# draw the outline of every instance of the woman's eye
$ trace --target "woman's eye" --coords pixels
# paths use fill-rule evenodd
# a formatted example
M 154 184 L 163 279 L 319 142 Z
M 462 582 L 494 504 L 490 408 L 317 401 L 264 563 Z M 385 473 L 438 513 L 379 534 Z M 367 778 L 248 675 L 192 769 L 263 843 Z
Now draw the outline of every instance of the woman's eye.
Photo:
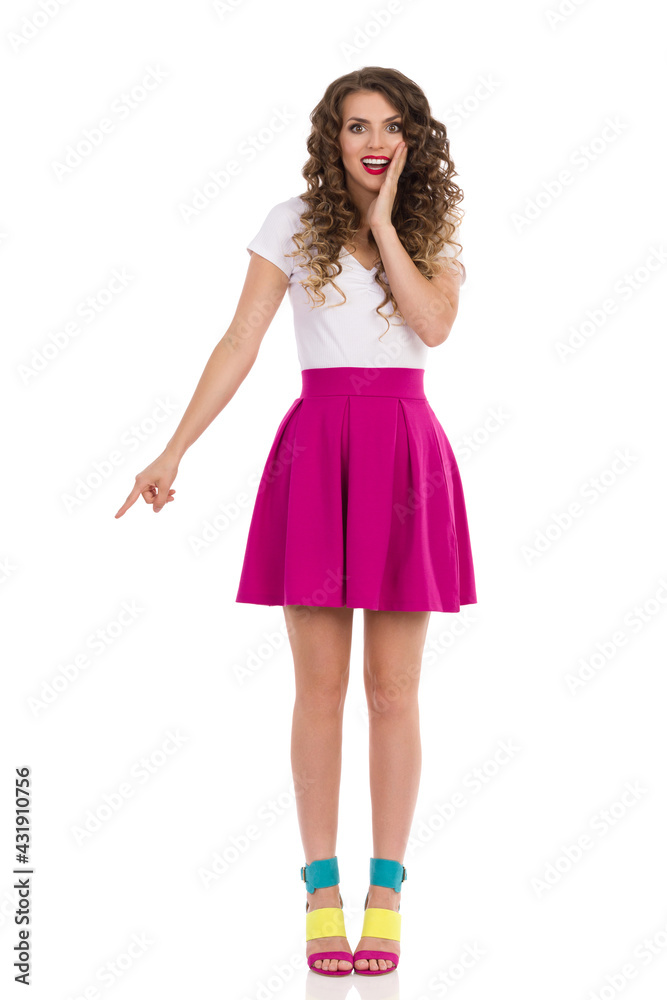
M 390 128 L 394 128 L 400 131 L 402 126 L 398 123 L 391 123 L 386 127 Z M 350 131 L 354 131 L 355 129 L 365 127 L 360 123 L 355 123 L 350 127 Z

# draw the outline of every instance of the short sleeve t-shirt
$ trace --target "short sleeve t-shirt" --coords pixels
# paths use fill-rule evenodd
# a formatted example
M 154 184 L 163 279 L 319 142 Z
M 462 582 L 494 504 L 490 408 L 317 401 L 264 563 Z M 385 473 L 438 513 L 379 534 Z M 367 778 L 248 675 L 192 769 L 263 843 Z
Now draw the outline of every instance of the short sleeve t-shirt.
M 400 367 L 425 368 L 429 349 L 413 330 L 396 315 L 391 316 L 392 304 L 388 301 L 381 309 L 387 321 L 375 311 L 384 299 L 383 290 L 374 279 L 377 268 L 368 269 L 343 248 L 338 256 L 343 271 L 333 279 L 345 294 L 346 301 L 330 283 L 320 289 L 326 300 L 323 305 L 314 305 L 300 282 L 309 272 L 300 262 L 303 258 L 299 255 L 292 257 L 285 255 L 298 248 L 292 236 L 302 228 L 300 217 L 307 205 L 299 195 L 272 206 L 256 236 L 247 245 L 248 254 L 255 252 L 278 266 L 289 279 L 288 289 L 293 311 L 297 351 L 301 369 L 347 366 L 352 367 Z M 440 256 L 452 256 L 455 248 L 445 247 Z M 463 268 L 465 282 L 465 266 L 461 255 L 458 259 Z

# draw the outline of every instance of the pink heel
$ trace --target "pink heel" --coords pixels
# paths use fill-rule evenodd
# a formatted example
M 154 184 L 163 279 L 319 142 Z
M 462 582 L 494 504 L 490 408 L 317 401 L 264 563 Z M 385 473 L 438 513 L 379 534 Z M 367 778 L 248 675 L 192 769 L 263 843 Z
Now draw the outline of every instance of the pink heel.
M 327 937 L 346 937 L 343 912 L 343 901 L 339 891 L 340 907 L 322 907 L 308 911 L 308 902 L 306 902 L 306 941 Z M 323 976 L 349 976 L 353 970 L 353 957 L 350 952 L 340 951 L 324 951 L 311 953 L 307 959 L 310 970 Z M 327 887 L 339 884 L 339 875 L 337 857 L 327 859 L 315 860 L 301 868 L 301 877 L 305 881 L 308 892 L 314 892 L 316 888 Z M 347 961 L 352 965 L 350 969 L 332 971 L 313 967 L 316 960 L 333 959 Z
M 361 936 L 384 938 L 390 940 L 400 941 L 401 923 L 401 914 L 391 909 L 376 907 L 368 907 L 369 892 L 367 893 L 364 910 L 364 918 Z M 370 858 L 370 884 L 393 888 L 396 892 L 400 892 L 402 883 L 407 877 L 406 868 L 400 863 L 392 859 Z M 390 951 L 370 949 L 356 950 L 353 956 L 353 964 L 360 959 L 390 960 L 394 963 L 392 969 L 364 970 L 354 969 L 356 975 L 378 976 L 394 972 L 398 965 L 400 955 Z

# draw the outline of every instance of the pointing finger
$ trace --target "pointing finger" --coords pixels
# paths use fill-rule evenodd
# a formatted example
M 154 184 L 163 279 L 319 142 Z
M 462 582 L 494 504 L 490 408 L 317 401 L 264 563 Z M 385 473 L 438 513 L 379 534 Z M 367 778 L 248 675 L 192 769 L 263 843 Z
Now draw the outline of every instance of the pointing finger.
M 122 516 L 135 502 L 138 498 L 141 492 L 136 483 L 131 492 L 124 503 L 114 516 L 116 519 Z

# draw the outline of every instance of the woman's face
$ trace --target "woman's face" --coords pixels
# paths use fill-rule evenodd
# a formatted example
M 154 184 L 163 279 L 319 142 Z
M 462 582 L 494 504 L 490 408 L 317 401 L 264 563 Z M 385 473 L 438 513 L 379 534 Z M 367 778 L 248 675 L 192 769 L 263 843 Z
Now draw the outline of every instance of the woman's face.
M 376 194 L 382 185 L 389 163 L 393 157 L 396 146 L 403 140 L 402 117 L 380 92 L 372 91 L 360 91 L 349 95 L 342 102 L 342 116 L 343 122 L 339 138 L 343 165 L 345 170 L 347 187 L 351 194 L 365 192 Z M 365 164 L 369 157 L 383 162 Z

